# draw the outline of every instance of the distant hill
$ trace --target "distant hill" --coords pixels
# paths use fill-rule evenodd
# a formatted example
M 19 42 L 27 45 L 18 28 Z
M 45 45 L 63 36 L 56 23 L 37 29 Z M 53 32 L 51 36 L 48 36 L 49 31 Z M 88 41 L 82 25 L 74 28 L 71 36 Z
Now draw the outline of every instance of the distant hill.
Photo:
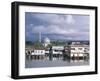
M 87 39 L 85 40 L 81 39 L 79 40 L 74 38 L 76 37 L 67 36 L 62 34 L 41 34 L 41 42 L 42 40 L 42 43 L 47 36 L 50 40 L 51 41 L 59 41 L 57 40 L 62 41 L 66 41 L 64 42 L 69 41 L 90 41 Z M 39 40 L 39 34 L 37 33 L 35 33 L 29 36 L 27 36 L 25 37 L 26 41 L 28 41 L 35 42 Z M 69 37 L 73 38 L 71 39 L 69 39 Z
M 87 40 L 51 40 L 51 43 L 54 45 L 60 45 L 71 44 L 73 42 L 80 42 L 81 44 L 85 44 L 89 45 L 90 42 Z M 34 41 L 36 42 L 30 41 L 26 41 L 26 44 L 29 45 L 38 45 L 39 43 L 39 41 Z M 45 43 L 43 41 L 40 43 Z

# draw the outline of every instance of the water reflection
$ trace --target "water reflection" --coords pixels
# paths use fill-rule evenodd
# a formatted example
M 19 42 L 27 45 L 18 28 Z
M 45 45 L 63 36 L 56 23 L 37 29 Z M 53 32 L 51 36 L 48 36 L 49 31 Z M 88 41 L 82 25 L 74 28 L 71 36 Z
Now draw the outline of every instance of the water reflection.
M 37 56 L 26 56 L 25 67 L 26 68 L 33 68 L 46 67 L 55 67 L 68 66 L 78 66 L 85 65 L 89 65 L 89 59 L 85 58 L 69 58 L 68 56 L 58 55 L 54 55 L 50 56 L 46 55 L 47 56 L 39 56 L 41 57 Z

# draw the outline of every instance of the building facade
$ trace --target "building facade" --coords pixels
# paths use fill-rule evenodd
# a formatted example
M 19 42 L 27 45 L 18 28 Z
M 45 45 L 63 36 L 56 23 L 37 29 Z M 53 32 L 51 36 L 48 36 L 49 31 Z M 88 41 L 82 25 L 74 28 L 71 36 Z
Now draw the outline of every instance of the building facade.
M 26 51 L 26 58 L 27 56 L 31 59 L 36 60 L 50 60 L 61 59 L 66 60 L 66 58 L 75 59 L 89 59 L 89 44 L 83 44 L 79 42 L 73 42 L 69 45 L 61 46 L 55 46 L 40 48 L 32 48 L 34 49 L 30 48 L 32 49 L 26 48 L 25 53 Z M 50 44 L 50 42 L 47 38 L 45 42 L 46 44 Z
M 31 53 L 31 59 L 36 60 L 41 60 L 45 59 L 45 49 L 41 49 L 37 48 L 39 49 L 33 49 L 33 51 Z
M 77 45 L 73 44 L 75 45 L 70 45 L 69 47 L 70 51 L 69 56 L 70 58 L 83 59 L 89 58 L 89 45 L 80 45 L 82 44 Z

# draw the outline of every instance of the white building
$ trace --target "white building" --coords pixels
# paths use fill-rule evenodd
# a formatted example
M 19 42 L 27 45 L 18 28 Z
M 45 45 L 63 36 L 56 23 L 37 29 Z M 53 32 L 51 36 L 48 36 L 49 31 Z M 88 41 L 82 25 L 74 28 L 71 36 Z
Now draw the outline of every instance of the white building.
M 63 54 L 62 50 L 63 51 L 64 50 L 64 46 L 52 46 L 52 53 L 55 54 Z
M 79 44 L 81 45 L 70 45 L 70 49 L 69 47 L 70 51 L 70 52 L 69 56 L 72 58 L 73 57 L 83 57 L 83 58 L 87 56 L 89 53 L 89 45 L 83 45 Z
M 37 48 L 39 49 L 33 49 L 33 51 L 31 53 L 31 59 L 36 60 L 44 60 L 45 58 L 45 49 L 41 49 Z
M 32 55 L 45 55 L 45 49 L 34 49 L 31 54 Z

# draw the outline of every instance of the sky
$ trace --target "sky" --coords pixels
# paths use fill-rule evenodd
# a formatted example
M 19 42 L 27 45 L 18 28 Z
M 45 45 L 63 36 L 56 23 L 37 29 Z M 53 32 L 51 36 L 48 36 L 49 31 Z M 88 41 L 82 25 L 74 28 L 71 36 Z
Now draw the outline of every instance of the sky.
M 41 32 L 41 34 L 42 40 L 47 37 L 51 40 L 89 40 L 89 30 L 90 16 L 88 15 L 71 14 L 67 14 L 51 13 L 39 13 L 29 12 L 25 12 L 25 35 L 26 41 L 37 41 L 39 38 L 39 34 L 37 33 Z

